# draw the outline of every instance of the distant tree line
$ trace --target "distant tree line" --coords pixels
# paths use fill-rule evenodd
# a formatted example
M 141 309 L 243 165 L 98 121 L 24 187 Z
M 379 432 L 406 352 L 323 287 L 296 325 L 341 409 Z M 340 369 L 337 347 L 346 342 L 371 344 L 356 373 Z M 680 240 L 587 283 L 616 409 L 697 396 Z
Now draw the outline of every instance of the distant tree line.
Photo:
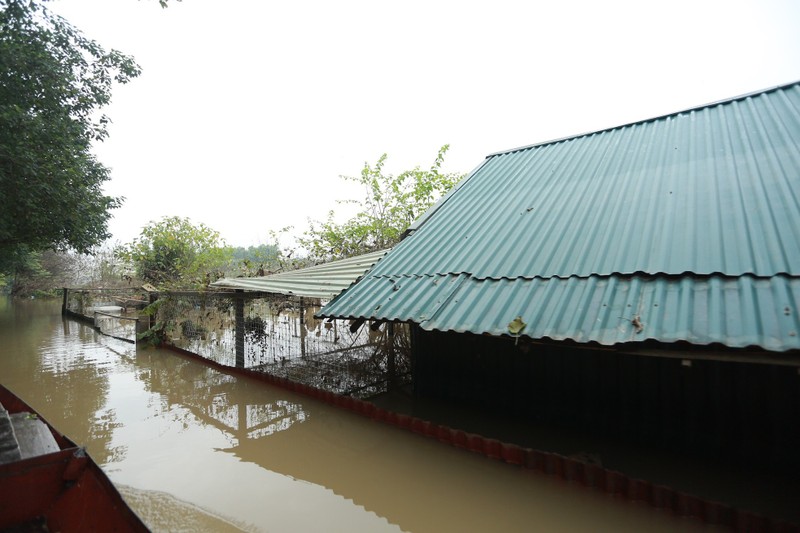
M 362 184 L 364 193 L 362 200 L 345 200 L 360 207 L 353 217 L 340 223 L 335 221 L 335 214 L 332 210 L 324 222 L 309 220 L 309 227 L 300 235 L 293 238 L 294 246 L 281 246 L 278 242 L 281 233 L 289 233 L 292 228 L 285 228 L 279 232 L 271 232 L 274 243 L 245 247 L 229 247 L 216 231 L 203 224 L 179 217 L 164 217 L 145 226 L 138 237 L 128 243 L 96 248 L 93 256 L 87 257 L 71 252 L 48 255 L 50 270 L 34 261 L 27 263 L 20 261 L 13 279 L 15 290 L 23 293 L 37 286 L 58 287 L 71 284 L 64 279 L 72 279 L 74 283 L 108 287 L 146 283 L 165 289 L 202 289 L 221 277 L 243 277 L 262 276 L 281 271 L 343 258 L 393 246 L 401 239 L 405 230 L 464 176 L 457 174 L 445 174 L 440 171 L 447 145 L 440 149 L 430 169 L 422 170 L 418 167 L 395 176 L 383 174 L 386 155 L 381 156 L 375 165 L 365 164 L 360 177 L 342 177 Z M 70 265 L 77 262 L 81 264 L 80 269 Z M 56 262 L 52 257 L 62 257 Z
M 340 176 L 345 180 L 360 184 L 363 194 L 362 198 L 339 201 L 358 206 L 357 214 L 342 222 L 336 222 L 335 211 L 330 211 L 325 221 L 308 220 L 308 227 L 298 236 L 291 238 L 295 244 L 282 247 L 278 242 L 281 233 L 289 233 L 292 228 L 285 228 L 279 232 L 272 232 L 273 244 L 256 247 L 232 249 L 225 248 L 216 234 L 203 225 L 193 226 L 186 220 L 179 226 L 174 219 L 165 219 L 158 225 L 145 228 L 140 239 L 123 254 L 141 277 L 156 284 L 175 283 L 199 287 L 224 275 L 248 276 L 263 275 L 343 258 L 392 247 L 400 241 L 408 227 L 463 178 L 463 173 L 443 173 L 441 169 L 449 146 L 444 144 L 439 150 L 431 166 L 423 170 L 419 166 L 396 175 L 384 173 L 384 165 L 388 155 L 383 154 L 374 165 L 365 163 L 359 176 Z M 176 270 L 169 270 L 166 265 L 176 265 Z M 158 271 L 164 275 L 152 276 Z

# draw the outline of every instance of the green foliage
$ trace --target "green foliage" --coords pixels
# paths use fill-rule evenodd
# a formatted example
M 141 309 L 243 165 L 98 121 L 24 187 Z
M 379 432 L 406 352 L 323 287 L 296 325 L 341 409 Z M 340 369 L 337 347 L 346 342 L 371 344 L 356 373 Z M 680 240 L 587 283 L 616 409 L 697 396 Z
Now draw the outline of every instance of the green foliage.
M 152 327 L 138 334 L 137 339 L 140 343 L 151 346 L 159 346 L 163 344 L 166 337 L 166 324 L 163 322 L 156 322 Z
M 225 246 L 218 233 L 204 224 L 194 225 L 188 218 L 174 217 L 164 217 L 158 222 L 152 222 L 144 227 L 139 237 L 133 240 L 130 244 L 119 247 L 117 253 L 119 258 L 129 263 L 135 270 L 138 277 L 145 281 L 162 288 L 202 288 L 222 275 L 221 269 L 230 261 L 231 249 Z
M 166 335 L 166 322 L 163 320 L 157 320 L 151 327 L 137 335 L 137 340 L 145 344 L 153 346 L 161 345 L 165 339 Z M 142 315 L 152 317 L 157 317 L 159 313 L 160 308 L 167 302 L 167 298 L 159 298 L 143 308 Z
M 312 265 L 320 261 L 316 261 L 304 254 L 302 250 L 297 247 L 297 239 L 290 234 L 294 231 L 294 226 L 287 226 L 277 230 L 268 230 L 269 237 L 277 251 L 276 264 L 277 262 L 276 272 L 283 272 L 304 268 Z
M 2 255 L 2 268 L 8 275 L 7 281 L 9 292 L 12 296 L 28 296 L 39 287 L 49 284 L 50 273 L 43 267 L 40 253 L 31 251 L 24 246 L 19 246 Z
M 313 261 L 324 261 L 348 257 L 393 246 L 400 240 L 405 230 L 435 202 L 455 185 L 464 175 L 456 173 L 441 173 L 441 167 L 449 145 L 444 145 L 440 149 L 432 166 L 427 170 L 421 170 L 419 166 L 395 176 L 382 173 L 387 157 L 384 153 L 372 167 L 366 162 L 359 177 L 341 176 L 344 180 L 355 182 L 363 187 L 365 194 L 364 199 L 339 202 L 358 205 L 359 211 L 353 218 L 341 224 L 334 221 L 334 211 L 329 212 L 327 221 L 310 221 L 310 227 L 298 241 L 308 252 Z
M 227 269 L 228 275 L 248 277 L 257 276 L 263 276 L 280 269 L 279 258 L 280 252 L 277 246 L 265 244 L 258 245 L 260 246 L 236 247 L 231 248 L 231 264 Z
M 154 301 L 143 308 L 141 314 L 148 316 L 157 316 L 158 312 L 162 305 L 166 302 L 166 298 L 159 298 Z
M 120 206 L 121 199 L 103 195 L 102 184 L 109 179 L 109 170 L 98 162 L 91 153 L 91 142 L 106 139 L 109 119 L 97 112 L 110 101 L 113 83 L 126 83 L 139 74 L 139 68 L 132 59 L 115 50 L 107 51 L 61 18 L 49 12 L 40 2 L 27 0 L 0 0 L 0 256 L 51 249 L 72 249 L 84 253 L 110 236 L 106 227 L 110 210 Z

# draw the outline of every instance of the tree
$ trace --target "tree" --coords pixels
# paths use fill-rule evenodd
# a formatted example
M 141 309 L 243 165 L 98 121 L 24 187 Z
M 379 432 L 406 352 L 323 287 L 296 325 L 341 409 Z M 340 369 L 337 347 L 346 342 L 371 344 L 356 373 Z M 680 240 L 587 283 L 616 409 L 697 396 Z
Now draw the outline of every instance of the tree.
M 228 275 L 247 277 L 258 276 L 263 276 L 280 269 L 279 258 L 280 251 L 276 245 L 261 244 L 257 246 L 241 247 L 235 247 L 231 249 L 231 263 L 226 270 L 228 271 Z
M 106 242 L 101 246 L 94 249 L 91 255 L 82 256 L 83 268 L 83 275 L 81 282 L 87 286 L 101 288 L 128 287 L 132 285 L 141 285 L 141 280 L 134 280 L 132 270 L 127 263 L 119 257 L 118 250 L 121 246 L 120 242 L 112 243 Z
M 31 295 L 50 296 L 55 296 L 62 287 L 79 285 L 87 280 L 86 273 L 86 256 L 68 252 L 58 252 L 51 250 L 40 252 L 32 252 L 21 247 L 16 249 L 9 259 L 12 266 L 6 279 L 7 286 L 3 288 L 13 296 L 27 296 Z
M 139 237 L 128 244 L 120 247 L 117 252 L 119 257 L 130 264 L 140 279 L 160 287 L 177 288 L 193 288 L 204 287 L 221 276 L 221 270 L 231 260 L 231 249 L 226 246 L 216 231 L 203 224 L 195 225 L 187 218 L 173 217 L 165 217 L 157 222 L 152 222 L 144 227 Z
M 344 180 L 356 182 L 364 188 L 365 195 L 362 200 L 348 200 L 339 202 L 358 205 L 359 211 L 355 216 L 341 224 L 334 221 L 334 212 L 330 211 L 326 221 L 309 221 L 310 226 L 298 240 L 314 261 L 324 261 L 348 257 L 393 246 L 400 240 L 405 230 L 435 202 L 455 185 L 465 175 L 456 173 L 441 173 L 441 167 L 449 145 L 443 145 L 429 170 L 421 170 L 419 166 L 395 176 L 383 174 L 383 168 L 388 155 L 383 154 L 372 167 L 366 162 L 359 177 L 339 176 Z
M 4 271 L 4 259 L 24 251 L 35 252 L 51 249 L 87 252 L 110 236 L 107 226 L 111 210 L 120 206 L 122 199 L 103 195 L 102 184 L 109 179 L 109 171 L 91 155 L 91 143 L 106 139 L 108 118 L 97 111 L 110 102 L 112 83 L 127 83 L 141 72 L 133 59 L 113 50 L 107 51 L 60 17 L 47 10 L 41 2 L 26 0 L 0 0 L 0 271 Z

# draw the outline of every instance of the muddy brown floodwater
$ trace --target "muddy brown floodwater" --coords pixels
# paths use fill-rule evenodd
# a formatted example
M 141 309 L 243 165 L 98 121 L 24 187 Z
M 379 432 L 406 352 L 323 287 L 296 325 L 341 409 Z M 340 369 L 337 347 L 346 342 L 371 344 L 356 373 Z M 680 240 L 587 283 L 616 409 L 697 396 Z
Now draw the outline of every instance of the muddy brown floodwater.
M 711 527 L 502 463 L 255 381 L 222 373 L 169 351 L 141 348 L 101 335 L 83 324 L 61 317 L 59 302 L 0 300 L 0 381 L 42 414 L 49 422 L 89 451 L 137 513 L 155 531 L 381 532 L 386 531 L 434 532 L 541 531 L 718 531 Z

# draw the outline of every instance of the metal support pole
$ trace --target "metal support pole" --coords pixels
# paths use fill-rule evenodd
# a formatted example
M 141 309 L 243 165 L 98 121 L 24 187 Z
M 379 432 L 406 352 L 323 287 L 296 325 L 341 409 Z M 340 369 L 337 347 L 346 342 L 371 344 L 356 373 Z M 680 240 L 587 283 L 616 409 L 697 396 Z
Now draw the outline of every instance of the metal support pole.
M 393 391 L 396 386 L 396 356 L 394 348 L 395 335 L 394 330 L 394 324 L 391 322 L 387 322 L 387 339 L 388 343 L 387 350 L 387 385 L 388 391 Z
M 306 353 L 306 333 L 304 311 L 305 313 L 304 305 L 304 301 L 302 296 L 299 300 L 300 312 L 300 341 L 301 357 L 305 357 Z
M 237 296 L 234 301 L 235 315 L 235 366 L 238 368 L 244 368 L 245 364 L 244 343 L 245 332 L 244 323 L 244 299 L 242 295 L 243 291 L 237 290 Z

